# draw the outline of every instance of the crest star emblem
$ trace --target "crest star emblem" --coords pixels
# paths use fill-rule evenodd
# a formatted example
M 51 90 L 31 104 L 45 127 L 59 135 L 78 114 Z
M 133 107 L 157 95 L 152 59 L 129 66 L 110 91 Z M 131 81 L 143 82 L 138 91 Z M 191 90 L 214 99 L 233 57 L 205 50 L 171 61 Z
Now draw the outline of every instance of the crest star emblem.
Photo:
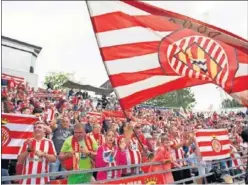
M 1 120 L 1 124 L 4 125 L 6 125 L 8 122 L 9 121 L 5 118 Z
M 233 47 L 220 42 L 217 40 L 210 38 L 219 34 L 220 33 L 210 32 L 207 37 L 198 33 L 192 30 L 186 29 L 181 29 L 183 30 L 176 31 L 169 35 L 164 37 L 160 42 L 158 54 L 159 58 L 159 62 L 163 70 L 165 75 L 171 76 L 175 76 L 177 75 L 194 79 L 198 79 L 207 82 L 213 83 L 223 88 L 226 92 L 231 93 L 233 88 L 233 80 L 237 71 L 239 67 L 238 64 L 236 51 Z
M 216 139 L 216 136 L 213 136 L 213 140 L 211 142 L 212 147 L 213 151 L 218 152 L 220 152 L 222 150 L 222 146 L 219 140 Z
M 194 71 L 210 77 L 210 78 L 215 79 L 221 70 L 221 68 L 214 59 L 211 58 L 207 52 L 196 43 L 191 44 L 193 45 L 188 46 L 185 50 L 186 51 L 181 50 L 173 56 L 176 58 L 185 65 L 186 65 L 191 69 Z
M 7 127 L 2 125 L 1 128 L 1 136 L 2 142 L 1 140 L 2 146 L 2 147 L 5 146 L 7 146 L 9 143 L 11 139 L 10 135 L 10 131 Z

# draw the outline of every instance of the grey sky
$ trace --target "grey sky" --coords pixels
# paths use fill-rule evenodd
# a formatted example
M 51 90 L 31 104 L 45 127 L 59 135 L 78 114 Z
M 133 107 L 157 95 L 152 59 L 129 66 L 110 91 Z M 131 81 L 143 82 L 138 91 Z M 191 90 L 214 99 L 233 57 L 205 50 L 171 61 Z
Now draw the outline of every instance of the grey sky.
M 85 83 L 89 83 L 93 85 L 100 85 L 108 79 L 97 46 L 87 10 L 86 5 L 84 1 L 64 1 L 58 2 L 40 1 L 28 2 L 2 1 L 2 35 L 7 36 L 41 46 L 43 49 L 37 61 L 37 67 L 36 72 L 39 76 L 39 81 L 41 84 L 48 71 L 62 71 L 75 73 L 76 80 L 81 80 Z M 205 20 L 214 25 L 232 32 L 247 39 L 248 35 L 247 23 L 248 21 L 247 9 L 248 5 L 247 1 L 235 1 L 231 2 L 227 1 L 198 1 L 149 1 L 148 3 L 201 20 Z M 212 103 L 216 108 L 220 101 L 220 95 L 213 85 L 204 85 L 204 86 L 192 88 L 195 93 L 198 104 L 195 108 L 206 108 Z

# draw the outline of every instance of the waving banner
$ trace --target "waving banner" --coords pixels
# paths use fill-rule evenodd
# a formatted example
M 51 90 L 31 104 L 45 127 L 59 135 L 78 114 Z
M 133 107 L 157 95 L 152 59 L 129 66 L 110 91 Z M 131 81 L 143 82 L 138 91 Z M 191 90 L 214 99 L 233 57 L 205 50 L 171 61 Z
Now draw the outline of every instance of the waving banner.
M 184 88 L 210 83 L 214 83 L 222 88 L 239 102 L 244 105 L 248 106 L 248 64 L 248 41 L 227 31 L 221 29 L 186 16 L 182 15 L 159 8 L 140 1 L 123 1 L 87 1 L 87 5 L 98 44 L 111 84 L 118 96 L 120 104 L 123 109 L 127 109 L 159 95 Z
M 38 119 L 37 117 L 30 115 L 22 115 L 10 114 L 6 114 L 2 114 L 1 126 L 2 152 L 2 159 L 17 159 L 17 156 L 20 148 L 25 140 L 33 137 L 33 125 Z
M 196 138 L 197 144 L 199 148 L 203 160 L 208 161 L 223 159 L 230 157 L 231 148 L 230 145 L 231 143 L 229 139 L 228 132 L 226 129 L 201 129 L 196 131 Z

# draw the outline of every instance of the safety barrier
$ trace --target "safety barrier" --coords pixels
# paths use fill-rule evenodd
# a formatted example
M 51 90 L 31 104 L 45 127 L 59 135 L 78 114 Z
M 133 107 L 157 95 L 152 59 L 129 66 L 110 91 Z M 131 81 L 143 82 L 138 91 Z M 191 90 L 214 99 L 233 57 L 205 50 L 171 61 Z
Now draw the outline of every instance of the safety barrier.
M 2 176 L 2 180 L 0 181 L 9 181 L 25 179 L 30 178 L 39 178 L 48 176 L 52 177 L 61 176 L 61 175 L 65 176 L 74 174 L 93 173 L 93 172 L 106 171 L 118 170 L 126 168 L 130 168 L 146 166 L 158 165 L 162 165 L 164 163 L 158 162 L 146 162 L 148 163 L 144 163 L 132 165 L 127 165 L 112 167 L 97 168 L 85 170 L 66 171 L 60 172 L 47 173 L 35 174 L 26 175 L 6 176 Z M 212 162 L 208 162 L 207 161 L 205 165 L 200 164 L 193 167 L 192 166 L 188 166 L 174 169 L 161 171 L 157 172 L 152 172 L 135 175 L 131 176 L 132 177 L 143 177 L 149 175 L 154 175 L 163 174 L 165 173 L 177 171 L 189 169 L 196 169 L 203 166 L 206 168 L 207 165 L 212 165 L 217 164 L 221 162 L 232 161 L 233 159 L 229 158 L 227 159 Z M 200 176 L 193 177 L 173 182 L 176 183 L 182 183 L 193 180 L 213 175 L 215 173 L 208 173 L 208 174 Z M 97 183 L 103 183 L 110 182 L 113 180 L 105 180 L 101 181 L 97 181 Z M 130 178 L 130 176 L 127 177 L 115 178 L 115 181 L 123 179 Z M 243 175 L 246 173 L 242 173 L 230 177 L 235 178 Z M 235 159 L 245 159 L 248 157 L 247 155 Z M 237 166 L 229 168 L 222 170 L 228 170 L 235 169 Z M 177 160 L 174 162 L 187 161 L 187 159 L 186 159 L 182 160 Z M 247 166 L 245 165 L 237 165 L 240 166 Z
M 198 165 L 194 167 L 192 167 L 190 166 L 178 168 L 177 169 L 165 170 L 157 172 L 153 172 L 142 174 L 136 175 L 131 176 L 133 177 L 142 177 L 150 175 L 155 175 L 162 174 L 170 172 L 179 171 L 179 170 L 192 169 L 197 168 L 202 166 L 203 165 Z M 175 182 L 172 184 L 176 184 L 183 183 L 189 181 L 190 181 L 201 178 L 207 177 L 213 175 L 214 173 L 213 174 L 212 172 L 205 175 L 193 177 L 177 181 L 173 181 Z M 106 180 L 98 181 L 96 182 L 100 184 L 108 182 L 121 180 L 131 178 L 129 177 L 123 177 L 119 178 L 115 178 L 114 180 Z M 221 162 L 232 161 L 232 159 L 227 159 L 218 161 L 214 162 L 210 162 L 209 164 L 206 165 L 212 164 L 211 165 L 220 163 Z M 234 176 L 230 176 L 230 177 L 235 178 L 243 175 L 246 173 L 242 173 Z M 235 165 L 235 167 L 227 168 L 228 169 L 223 169 L 223 171 L 226 171 L 237 168 L 236 167 Z M 241 159 L 247 157 L 248 157 L 248 156 L 245 156 L 240 158 L 235 158 L 237 159 Z M 240 166 L 247 166 L 245 165 L 237 165 Z

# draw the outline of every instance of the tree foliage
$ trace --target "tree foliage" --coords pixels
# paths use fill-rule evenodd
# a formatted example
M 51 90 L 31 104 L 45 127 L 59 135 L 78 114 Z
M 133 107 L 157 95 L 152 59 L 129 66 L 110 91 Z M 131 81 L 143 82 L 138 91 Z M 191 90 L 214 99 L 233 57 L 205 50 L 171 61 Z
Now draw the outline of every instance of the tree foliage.
M 222 100 L 222 108 L 232 108 L 239 107 L 243 107 L 243 106 L 239 104 L 236 100 L 232 99 L 227 99 L 229 98 Z
M 176 91 L 170 92 L 147 101 L 147 102 L 143 103 L 146 104 L 153 106 L 162 107 L 182 107 L 185 109 L 192 109 L 196 102 L 194 95 L 190 88 L 186 88 Z
M 50 82 L 53 87 L 53 89 L 65 89 L 62 86 L 65 82 L 72 79 L 73 78 L 73 74 L 72 73 L 58 72 L 50 72 L 45 78 L 44 85 L 46 85 L 47 86 Z

